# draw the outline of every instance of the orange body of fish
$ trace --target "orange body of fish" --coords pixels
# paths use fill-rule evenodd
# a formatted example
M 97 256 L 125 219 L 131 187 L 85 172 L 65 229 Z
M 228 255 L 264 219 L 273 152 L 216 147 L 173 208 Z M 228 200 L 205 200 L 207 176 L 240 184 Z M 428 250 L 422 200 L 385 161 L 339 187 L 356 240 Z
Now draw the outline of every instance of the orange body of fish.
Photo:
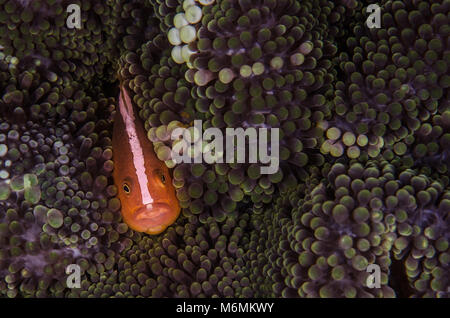
M 126 89 L 120 85 L 119 106 L 116 112 L 113 131 L 113 153 L 114 167 L 113 174 L 114 182 L 118 189 L 118 196 L 120 200 L 122 217 L 127 225 L 134 230 L 151 234 L 158 234 L 164 231 L 167 227 L 175 222 L 180 212 L 180 206 L 175 194 L 175 190 L 167 166 L 158 159 L 153 149 L 153 145 L 147 137 L 143 124 L 139 118 L 131 99 Z

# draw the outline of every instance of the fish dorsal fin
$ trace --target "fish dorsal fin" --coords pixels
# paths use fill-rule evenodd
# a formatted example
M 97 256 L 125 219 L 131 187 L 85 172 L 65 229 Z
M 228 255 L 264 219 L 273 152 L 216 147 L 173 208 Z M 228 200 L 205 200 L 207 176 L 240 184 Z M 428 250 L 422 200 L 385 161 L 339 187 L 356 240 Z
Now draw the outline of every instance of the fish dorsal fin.
M 133 105 L 130 97 L 126 88 L 121 85 L 120 86 L 120 93 L 119 108 L 123 118 L 125 119 L 126 117 L 130 118 L 134 121 L 135 119 Z

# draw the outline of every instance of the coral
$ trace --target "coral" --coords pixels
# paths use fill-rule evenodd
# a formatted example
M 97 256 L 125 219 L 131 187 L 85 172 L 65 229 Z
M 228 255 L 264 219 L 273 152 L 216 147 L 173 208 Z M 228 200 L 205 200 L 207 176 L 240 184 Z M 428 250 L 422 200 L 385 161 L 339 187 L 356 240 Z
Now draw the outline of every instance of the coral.
M 125 246 L 113 270 L 108 274 L 89 273 L 81 283 L 81 289 L 70 292 L 68 297 L 170 297 L 253 297 L 253 291 L 249 286 L 246 264 L 243 258 L 244 252 L 240 246 L 246 231 L 249 217 L 248 213 L 242 213 L 238 219 L 229 218 L 224 222 L 218 223 L 211 217 L 202 224 L 196 216 L 185 218 L 156 238 L 134 232 L 130 234 L 124 241 Z M 95 259 L 98 267 L 109 262 L 105 254 Z
M 127 230 L 126 225 L 120 223 L 120 202 L 115 198 L 116 190 L 110 178 L 113 167 L 110 133 L 111 117 L 115 101 L 104 97 L 100 87 L 90 88 L 98 93 L 96 101 L 72 78 L 51 72 L 41 66 L 38 58 L 8 65 L 1 60 L 2 72 L 9 75 L 2 78 L 3 91 L 0 132 L 0 169 L 1 173 L 0 188 L 0 212 L 2 253 L 0 268 L 3 277 L 1 293 L 13 298 L 18 294 L 27 297 L 63 296 L 65 288 L 65 268 L 68 264 L 82 262 L 118 244 L 118 229 L 122 233 Z
M 205 1 L 184 0 L 84 1 L 48 0 L 26 1 L 9 0 L 0 2 L 0 297 L 448 297 L 449 273 L 450 156 L 449 51 L 448 0 L 382 0 L 381 28 L 368 29 L 366 7 L 375 1 L 338 0 L 227 0 Z M 171 170 L 182 213 L 176 222 L 160 235 L 152 236 L 134 232 L 122 221 L 116 187 L 112 179 L 112 123 L 116 109 L 119 80 L 128 89 L 157 155 Z M 175 128 L 183 127 L 194 133 L 196 120 L 202 121 L 202 128 L 216 128 L 225 134 L 227 128 L 279 128 L 279 170 L 273 174 L 261 174 L 262 163 L 176 163 L 169 150 L 180 142 L 170 139 Z M 81 29 L 71 29 L 66 26 L 66 6 L 73 3 L 81 6 Z M 66 265 L 78 264 L 81 271 L 81 288 L 67 288 Z M 380 289 L 368 286 L 368 265 L 378 265 L 381 270 Z M 195 144 L 205 153 L 209 148 L 195 139 Z
M 167 38 L 156 37 L 153 41 L 146 42 L 135 52 L 124 54 L 121 76 L 135 95 L 134 99 L 138 106 L 149 130 L 149 138 L 162 147 L 156 147 L 157 156 L 173 168 L 169 149 L 172 145 L 170 134 L 173 128 L 183 125 L 192 125 L 193 120 L 202 120 L 203 128 L 215 127 L 225 133 L 225 129 L 230 127 L 279 128 L 280 156 L 281 163 L 289 162 L 301 169 L 308 165 L 322 166 L 324 159 L 316 147 L 323 142 L 323 126 L 326 117 L 330 115 L 327 97 L 332 96 L 333 73 L 331 59 L 336 52 L 336 46 L 330 41 L 325 24 L 327 15 L 333 6 L 330 2 L 305 3 L 302 7 L 296 2 L 260 2 L 258 6 L 251 6 L 250 2 L 240 2 L 224 1 L 203 7 L 201 20 L 197 17 L 189 22 L 189 10 L 198 12 L 198 7 L 187 1 L 171 9 L 174 14 L 167 14 L 166 24 L 169 28 Z M 174 171 L 178 197 L 185 215 L 201 214 L 204 219 L 211 215 L 222 221 L 226 215 L 247 204 L 248 199 L 258 207 L 271 201 L 277 185 L 284 178 L 282 169 L 272 175 L 262 175 L 259 170 L 262 164 L 220 163 L 205 165 L 184 163 L 177 166 Z M 193 31 L 197 29 L 196 38 L 189 37 Z
M 409 165 L 425 163 L 436 167 L 440 174 L 446 174 L 448 170 L 446 159 L 448 155 L 448 124 L 445 119 L 449 108 L 448 101 L 448 18 L 444 15 L 448 10 L 448 1 L 436 1 L 432 4 L 422 1 L 382 1 L 382 28 L 367 29 L 364 19 L 353 26 L 352 36 L 346 38 L 345 49 L 339 56 L 339 66 L 343 79 L 335 83 L 334 112 L 336 114 L 327 132 L 328 141 L 322 146 L 322 151 L 337 157 L 343 156 L 345 150 L 348 157 L 353 158 L 365 153 L 370 157 L 376 157 L 381 153 L 388 161 L 399 155 Z
M 448 203 L 449 189 L 444 189 L 441 184 L 411 169 L 399 171 L 385 160 L 361 163 L 353 161 L 349 164 L 337 163 L 322 172 L 316 172 L 295 187 L 281 193 L 274 205 L 252 219 L 251 223 L 255 230 L 250 236 L 247 255 L 252 271 L 250 278 L 253 288 L 259 290 L 260 296 L 287 297 L 392 297 L 399 293 L 408 293 L 399 296 L 444 296 L 450 283 L 445 275 L 449 270 L 449 216 Z M 379 265 L 381 270 L 381 288 L 369 288 L 367 267 L 371 264 Z M 415 292 L 402 290 L 399 286 L 406 276 Z M 397 260 L 404 260 L 399 271 L 392 272 L 391 264 Z M 400 288 L 397 292 L 391 287 Z

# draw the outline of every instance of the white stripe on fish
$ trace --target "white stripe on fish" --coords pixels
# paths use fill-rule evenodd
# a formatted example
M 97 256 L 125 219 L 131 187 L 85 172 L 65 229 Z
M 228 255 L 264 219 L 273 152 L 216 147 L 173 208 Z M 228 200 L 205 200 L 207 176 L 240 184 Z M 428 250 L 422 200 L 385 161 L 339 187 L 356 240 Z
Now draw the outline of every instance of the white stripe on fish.
M 142 196 L 142 203 L 145 205 L 153 203 L 153 199 L 149 193 L 147 176 L 145 166 L 145 162 L 142 147 L 138 138 L 135 125 L 135 118 L 133 109 L 131 101 L 127 93 L 123 94 L 122 91 L 120 92 L 119 105 L 120 113 L 122 117 L 128 137 L 133 159 L 133 163 L 135 168 Z

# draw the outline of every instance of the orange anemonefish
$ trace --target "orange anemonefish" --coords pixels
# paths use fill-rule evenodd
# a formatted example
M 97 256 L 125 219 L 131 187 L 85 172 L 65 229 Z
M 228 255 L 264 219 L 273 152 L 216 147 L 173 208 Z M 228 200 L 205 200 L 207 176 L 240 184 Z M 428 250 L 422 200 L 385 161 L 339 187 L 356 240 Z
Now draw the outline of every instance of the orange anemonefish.
M 120 200 L 122 217 L 129 227 L 137 231 L 152 234 L 158 234 L 162 232 L 177 219 L 180 213 L 180 206 L 175 194 L 175 190 L 167 166 L 157 158 L 152 144 L 147 137 L 143 124 L 138 117 L 127 90 L 120 84 L 119 108 L 116 112 L 113 131 L 113 157 L 114 163 L 113 178 L 118 190 L 118 196 Z

